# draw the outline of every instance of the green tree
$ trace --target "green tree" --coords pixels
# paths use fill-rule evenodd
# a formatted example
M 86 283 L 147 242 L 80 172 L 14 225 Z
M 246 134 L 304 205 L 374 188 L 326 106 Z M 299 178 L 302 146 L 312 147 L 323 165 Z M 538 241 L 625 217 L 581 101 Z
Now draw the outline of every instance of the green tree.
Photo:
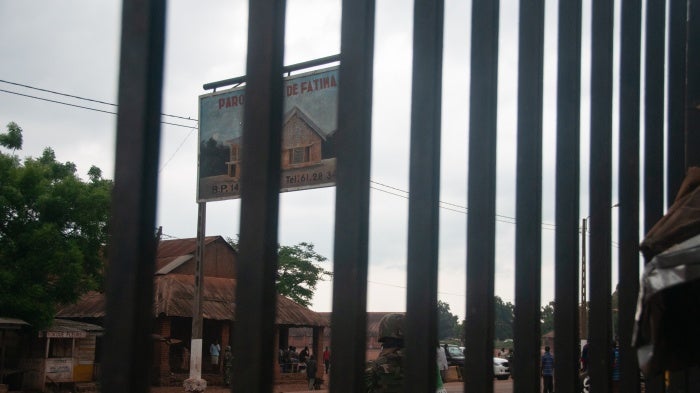
M 12 150 L 11 155 L 0 151 L 0 315 L 21 318 L 38 328 L 47 326 L 54 317 L 57 305 L 75 302 L 79 296 L 87 291 L 100 288 L 103 277 L 103 263 L 102 252 L 107 240 L 107 230 L 112 182 L 103 178 L 100 169 L 93 166 L 88 173 L 89 181 L 84 182 L 76 175 L 76 166 L 70 162 L 62 163 L 57 161 L 53 150 L 47 147 L 39 158 L 28 157 L 23 161 L 13 152 L 22 148 L 22 129 L 13 122 L 7 125 L 8 132 L 0 135 L 0 146 Z
M 450 308 L 449 304 L 442 301 L 438 300 L 437 308 L 438 318 L 438 339 L 441 340 L 447 338 L 459 337 L 459 329 L 458 316 L 452 314 Z
M 495 328 L 494 335 L 497 340 L 504 340 L 507 338 L 512 338 L 513 336 L 514 305 L 509 302 L 505 302 L 498 296 L 494 296 L 495 322 Z
M 541 308 L 541 334 L 545 334 L 549 332 L 554 330 L 554 318 L 555 308 L 554 310 L 555 302 L 551 300 L 549 303 Z
M 313 243 L 302 242 L 293 246 L 284 246 L 278 245 L 278 267 L 276 279 L 276 287 L 278 294 L 285 296 L 304 306 L 309 307 L 319 281 L 332 276 L 333 273 L 324 269 L 318 264 L 327 260 L 327 258 L 315 252 Z M 238 251 L 238 239 L 226 238 L 234 249 Z
M 498 296 L 494 296 L 494 309 L 495 313 L 494 318 L 494 338 L 498 340 L 502 340 L 513 337 L 513 328 L 514 310 L 515 306 L 509 302 L 505 302 Z M 463 342 L 466 341 L 466 321 L 463 320 L 458 328 L 460 331 Z

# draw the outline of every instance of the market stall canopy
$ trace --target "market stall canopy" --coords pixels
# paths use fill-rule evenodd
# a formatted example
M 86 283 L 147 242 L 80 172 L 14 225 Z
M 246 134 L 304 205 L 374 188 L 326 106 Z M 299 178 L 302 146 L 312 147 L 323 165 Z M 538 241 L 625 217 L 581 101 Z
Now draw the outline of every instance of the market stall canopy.
M 0 329 L 18 329 L 24 326 L 29 326 L 29 323 L 26 322 L 20 319 L 3 317 L 0 317 Z
M 41 330 L 39 333 L 39 337 L 57 338 L 81 338 L 86 337 L 89 333 L 95 335 L 101 335 L 104 329 L 100 326 L 88 323 L 75 321 L 64 319 L 54 319 L 52 324 L 49 328 Z

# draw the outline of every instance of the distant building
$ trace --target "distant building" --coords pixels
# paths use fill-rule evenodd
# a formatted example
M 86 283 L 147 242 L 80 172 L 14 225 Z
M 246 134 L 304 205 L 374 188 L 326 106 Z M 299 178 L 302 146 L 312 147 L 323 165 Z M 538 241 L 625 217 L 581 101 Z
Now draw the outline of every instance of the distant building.
M 196 238 L 161 241 L 158 248 L 154 281 L 154 357 L 152 374 L 155 378 L 154 383 L 161 385 L 179 384 L 181 379 L 187 378 L 189 363 L 186 358 L 190 347 L 193 308 Z M 232 330 L 235 324 L 235 292 L 237 281 L 237 253 L 222 236 L 205 237 L 203 270 L 204 281 L 202 306 L 203 320 L 203 354 L 207 354 L 210 344 L 216 340 L 222 348 L 231 344 Z M 329 324 L 325 317 L 282 296 L 278 296 L 276 321 L 280 346 L 287 342 L 287 330 L 296 327 L 307 327 L 317 332 L 319 339 L 315 344 L 315 348 L 323 348 L 323 330 Z M 75 304 L 64 308 L 57 313 L 60 317 L 81 320 L 101 324 L 105 314 L 105 297 L 103 293 L 91 292 L 85 295 Z M 202 373 L 213 373 L 215 378 L 221 375 L 222 364 L 211 365 L 206 356 L 202 363 Z

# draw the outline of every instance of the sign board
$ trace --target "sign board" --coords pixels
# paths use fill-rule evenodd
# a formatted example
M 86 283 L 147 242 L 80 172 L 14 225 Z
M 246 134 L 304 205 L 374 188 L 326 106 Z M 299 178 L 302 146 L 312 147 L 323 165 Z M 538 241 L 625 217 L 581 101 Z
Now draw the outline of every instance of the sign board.
M 281 168 L 280 191 L 288 191 L 335 186 L 336 150 L 335 137 L 337 126 L 338 66 L 284 78 L 284 96 L 282 130 Z M 199 153 L 197 202 L 240 198 L 240 177 L 245 169 L 244 156 L 255 152 L 243 152 L 242 138 L 245 97 L 245 88 L 241 87 L 199 96 Z
M 87 337 L 87 332 L 83 331 L 48 331 L 44 332 L 40 332 L 38 337 L 57 338 L 83 338 Z
M 73 358 L 47 358 L 45 365 L 45 376 L 49 379 L 54 382 L 73 382 Z

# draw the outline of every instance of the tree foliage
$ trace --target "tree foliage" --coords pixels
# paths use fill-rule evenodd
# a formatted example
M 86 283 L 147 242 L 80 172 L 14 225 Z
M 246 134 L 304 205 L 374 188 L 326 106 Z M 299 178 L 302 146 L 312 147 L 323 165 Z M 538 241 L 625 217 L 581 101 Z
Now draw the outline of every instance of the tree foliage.
M 438 300 L 437 308 L 438 326 L 438 340 L 442 340 L 448 338 L 460 337 L 458 316 L 452 314 L 448 303 Z
M 13 152 L 22 148 L 22 129 L 13 122 L 7 125 L 8 132 L 0 135 L 0 146 L 12 150 L 12 154 L 0 152 L 0 315 L 21 318 L 38 328 L 47 326 L 54 317 L 57 305 L 76 301 L 81 294 L 101 286 L 103 274 L 103 259 L 101 253 L 106 243 L 112 181 L 103 179 L 100 169 L 93 166 L 89 172 L 89 181 L 84 182 L 77 176 L 75 164 L 58 162 L 52 148 L 46 148 L 40 158 L 27 157 L 23 162 Z
M 276 280 L 276 288 L 278 294 L 285 296 L 306 307 L 310 306 L 314 294 L 319 281 L 332 276 L 332 272 L 326 270 L 318 264 L 327 260 L 327 258 L 315 252 L 313 243 L 302 242 L 293 246 L 286 246 L 278 245 L 278 266 Z M 227 241 L 231 244 L 234 249 L 238 251 L 238 241 L 227 237 Z
M 503 340 L 513 337 L 513 330 L 514 310 L 515 306 L 509 302 L 505 302 L 498 296 L 494 296 L 495 322 L 495 326 L 494 337 L 498 340 Z
M 541 308 L 541 334 L 545 334 L 549 332 L 554 330 L 554 318 L 555 308 L 554 310 L 555 302 L 551 300 L 549 303 Z
M 515 306 L 510 302 L 505 302 L 498 296 L 494 296 L 494 338 L 501 341 L 513 337 L 513 328 L 514 312 Z M 466 342 L 466 321 L 462 321 L 460 327 L 462 340 Z

